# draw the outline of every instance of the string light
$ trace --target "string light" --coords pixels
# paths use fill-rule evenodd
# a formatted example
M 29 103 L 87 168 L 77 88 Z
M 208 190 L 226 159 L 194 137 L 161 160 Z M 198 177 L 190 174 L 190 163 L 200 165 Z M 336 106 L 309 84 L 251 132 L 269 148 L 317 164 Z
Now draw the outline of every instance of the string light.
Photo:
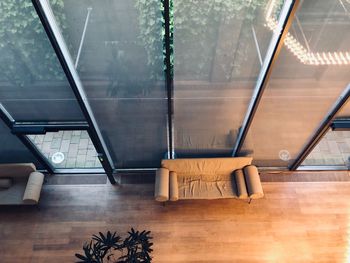
M 284 40 L 284 43 L 287 49 L 302 63 L 308 65 L 350 65 L 350 52 L 311 52 L 306 49 L 297 39 L 288 32 Z M 266 26 L 272 31 L 276 30 L 278 24 L 276 20 L 272 16 L 272 9 L 275 4 L 276 0 L 272 0 L 267 10 L 266 17 Z

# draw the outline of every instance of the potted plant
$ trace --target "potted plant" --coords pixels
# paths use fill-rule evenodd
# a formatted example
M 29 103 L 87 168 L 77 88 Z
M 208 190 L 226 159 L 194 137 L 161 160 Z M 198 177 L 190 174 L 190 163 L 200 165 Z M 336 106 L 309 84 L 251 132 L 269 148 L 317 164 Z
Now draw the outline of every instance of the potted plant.
M 152 260 L 150 253 L 154 250 L 150 247 L 154 244 L 149 241 L 153 238 L 150 236 L 151 232 L 145 230 L 141 232 L 135 231 L 132 227 L 128 234 L 128 236 L 124 239 L 115 232 L 111 233 L 109 230 L 106 234 L 100 233 L 97 235 L 93 235 L 91 241 L 84 244 L 83 248 L 84 254 L 74 254 L 79 259 L 78 263 L 145 263 L 153 261 Z

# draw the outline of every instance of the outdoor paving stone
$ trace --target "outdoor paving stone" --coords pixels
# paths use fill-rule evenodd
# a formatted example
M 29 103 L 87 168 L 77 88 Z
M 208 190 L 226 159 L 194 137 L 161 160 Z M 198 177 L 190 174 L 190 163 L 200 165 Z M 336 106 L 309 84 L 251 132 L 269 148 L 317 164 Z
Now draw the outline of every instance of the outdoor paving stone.
M 35 136 L 35 142 L 39 144 L 42 144 L 44 140 L 44 136 Z
M 81 156 L 78 156 L 77 158 L 76 165 L 77 167 L 82 168 L 84 167 L 86 159 Z
M 55 164 L 55 167 L 62 168 L 71 168 L 98 167 L 102 167 L 97 157 L 97 154 L 87 132 L 85 131 L 61 131 L 56 133 L 48 133 L 44 135 L 33 135 L 29 136 L 31 139 L 50 161 L 53 154 L 58 151 L 62 152 L 65 156 L 65 160 L 60 164 Z
M 87 150 L 86 149 L 84 150 L 85 149 L 80 149 L 78 148 L 77 156 L 78 155 L 85 155 L 86 157 L 87 153 Z
M 66 168 L 66 162 L 68 161 L 65 160 L 61 163 L 57 164 L 52 164 L 55 166 L 53 167 L 60 168 Z
M 68 139 L 69 141 L 72 135 L 72 131 L 64 131 L 63 134 L 63 139 Z
M 345 138 L 345 143 L 349 145 L 350 147 L 350 138 Z
M 85 131 L 83 132 L 82 132 L 80 137 L 83 139 L 89 139 L 89 134 Z
M 87 149 L 88 145 L 88 139 L 80 139 L 79 144 L 79 148 L 83 148 Z
M 350 157 L 349 154 L 345 153 L 343 153 L 342 156 L 342 158 L 345 164 L 348 165 L 350 161 Z
M 51 149 L 59 149 L 61 145 L 61 138 L 53 138 L 53 140 L 51 142 Z
M 80 136 L 81 135 L 81 131 L 73 131 L 72 134 L 74 136 Z
M 338 147 L 342 153 L 350 153 L 350 147 L 347 143 L 343 142 L 338 142 Z
M 326 152 L 324 151 L 329 151 L 329 149 L 328 140 L 321 140 L 321 141 L 318 145 L 318 146 L 320 150 Z
M 88 168 L 94 168 L 95 166 L 95 161 L 86 161 L 85 163 L 85 167 Z
M 78 152 L 78 145 L 76 144 L 70 144 L 69 149 L 68 155 L 69 157 L 74 156 L 76 156 Z
M 97 154 L 95 150 L 93 148 L 92 150 L 88 150 L 87 152 L 87 156 L 95 157 L 96 159 Z
M 96 156 L 86 156 L 86 161 L 94 161 L 95 162 L 97 158 Z
M 68 160 L 67 158 L 66 167 L 67 168 L 75 168 L 76 164 L 76 159 L 74 158 L 69 158 Z
M 326 158 L 325 160 L 325 164 L 330 165 L 343 165 L 344 163 L 343 158 L 340 156 L 334 157 L 336 156 L 330 158 Z
M 95 147 L 92 145 L 88 145 L 88 148 L 86 149 L 95 151 Z
M 312 151 L 312 153 L 320 153 L 321 152 L 320 148 L 316 146 Z M 310 156 L 310 155 L 309 154 L 309 156 Z
M 80 140 L 80 137 L 78 136 L 72 136 L 70 140 L 71 144 L 78 144 Z
M 338 145 L 336 141 L 329 141 L 328 143 L 330 151 L 330 153 L 335 154 L 341 153 L 340 152 L 340 151 L 338 147 Z
M 95 167 L 102 167 L 102 166 L 101 162 L 97 159 L 95 162 Z
M 44 139 L 44 142 L 51 142 L 53 138 L 53 133 L 46 133 L 44 137 L 43 135 Z
M 51 150 L 51 141 L 44 141 L 41 147 L 41 150 L 44 152 L 50 152 Z
M 70 140 L 62 140 L 61 146 L 60 149 L 61 152 L 68 152 L 70 144 Z
M 61 131 L 53 133 L 53 138 L 62 138 L 63 134 L 63 133 L 64 132 Z
M 312 158 L 318 160 L 322 160 L 324 157 L 325 156 L 321 153 L 320 152 L 316 153 L 313 153 Z

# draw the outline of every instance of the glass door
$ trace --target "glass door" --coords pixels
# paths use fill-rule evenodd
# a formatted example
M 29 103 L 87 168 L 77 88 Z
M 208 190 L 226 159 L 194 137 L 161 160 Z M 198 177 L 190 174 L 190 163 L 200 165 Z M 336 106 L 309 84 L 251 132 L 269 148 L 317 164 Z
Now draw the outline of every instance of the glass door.
M 106 173 L 112 183 L 116 183 L 113 176 L 113 168 L 110 164 L 108 157 L 103 150 L 100 142 L 91 130 L 89 124 L 85 121 L 16 121 L 0 102 L 0 117 L 10 129 L 12 134 L 16 135 L 31 152 L 49 173 Z

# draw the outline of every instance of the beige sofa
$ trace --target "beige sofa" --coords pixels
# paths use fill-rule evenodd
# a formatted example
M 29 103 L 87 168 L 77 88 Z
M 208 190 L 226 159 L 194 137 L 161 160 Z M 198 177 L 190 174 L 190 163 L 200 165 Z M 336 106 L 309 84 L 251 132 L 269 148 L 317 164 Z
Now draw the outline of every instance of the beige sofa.
M 44 175 L 36 170 L 36 167 L 31 163 L 21 163 L 17 164 L 0 164 L 0 205 L 30 205 L 37 204 L 39 200 L 42 187 L 44 180 Z
M 228 198 L 253 199 L 262 198 L 264 195 L 260 180 L 259 174 L 257 168 L 251 164 L 253 158 L 247 157 L 238 157 L 236 158 L 208 158 L 186 159 L 162 160 L 161 167 L 156 172 L 155 195 L 155 199 L 160 202 L 171 201 L 176 201 L 180 199 L 211 199 Z

